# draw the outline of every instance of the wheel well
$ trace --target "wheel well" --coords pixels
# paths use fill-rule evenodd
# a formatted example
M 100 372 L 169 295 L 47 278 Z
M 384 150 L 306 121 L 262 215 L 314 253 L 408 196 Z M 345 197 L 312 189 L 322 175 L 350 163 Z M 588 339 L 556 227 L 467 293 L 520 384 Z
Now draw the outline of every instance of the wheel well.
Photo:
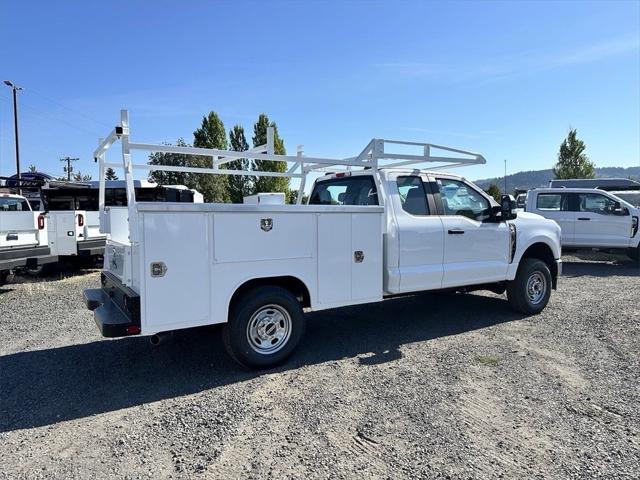
M 301 280 L 292 276 L 281 276 L 277 277 L 272 277 L 252 279 L 244 283 L 237 288 L 232 297 L 229 306 L 230 311 L 235 303 L 247 292 L 257 287 L 264 286 L 275 286 L 283 288 L 291 292 L 298 300 L 303 308 L 311 306 L 309 290 Z
M 536 258 L 546 263 L 551 273 L 554 288 L 556 287 L 558 271 L 557 266 L 553 252 L 547 244 L 539 242 L 529 246 L 522 256 L 521 258 Z

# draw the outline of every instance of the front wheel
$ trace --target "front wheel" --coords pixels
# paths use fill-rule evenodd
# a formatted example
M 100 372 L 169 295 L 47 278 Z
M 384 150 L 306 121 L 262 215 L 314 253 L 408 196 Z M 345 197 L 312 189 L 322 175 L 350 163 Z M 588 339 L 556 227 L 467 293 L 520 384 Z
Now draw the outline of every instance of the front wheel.
M 279 364 L 289 357 L 303 336 L 305 328 L 305 319 L 301 306 L 292 293 L 285 289 L 278 287 L 259 287 L 244 295 L 232 309 L 228 323 L 223 328 L 223 339 L 227 352 L 238 362 L 247 367 L 265 368 Z
M 510 303 L 513 308 L 518 311 L 527 314 L 538 314 L 545 308 L 550 298 L 552 283 L 551 273 L 547 264 L 540 260 L 533 258 L 524 258 L 520 264 L 515 279 L 507 283 L 507 296 Z

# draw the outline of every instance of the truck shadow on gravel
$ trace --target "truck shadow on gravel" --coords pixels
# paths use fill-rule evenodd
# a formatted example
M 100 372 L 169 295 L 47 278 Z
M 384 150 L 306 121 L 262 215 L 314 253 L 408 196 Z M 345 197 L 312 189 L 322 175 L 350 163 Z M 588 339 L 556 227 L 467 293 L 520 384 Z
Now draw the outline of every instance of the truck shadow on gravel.
M 221 342 L 219 328 L 200 328 L 177 332 L 166 342 L 154 348 L 145 337 L 133 337 L 116 340 L 98 340 L 91 343 L 10 354 L 0 357 L 1 394 L 0 413 L 0 432 L 43 426 L 190 394 L 244 381 L 260 376 L 262 372 L 244 371 L 228 358 Z M 502 297 L 452 294 L 448 295 L 419 295 L 390 300 L 380 303 L 314 313 L 309 315 L 307 333 L 294 356 L 285 365 L 269 371 L 278 372 L 336 360 L 354 358 L 363 366 L 393 361 L 401 357 L 400 347 L 405 344 L 453 335 L 523 318 L 512 310 Z
M 595 277 L 635 276 L 640 278 L 640 265 L 631 261 L 616 264 L 599 262 L 573 261 L 565 261 L 563 263 L 563 277 L 573 278 L 586 276 Z M 560 277 L 560 282 L 563 280 Z

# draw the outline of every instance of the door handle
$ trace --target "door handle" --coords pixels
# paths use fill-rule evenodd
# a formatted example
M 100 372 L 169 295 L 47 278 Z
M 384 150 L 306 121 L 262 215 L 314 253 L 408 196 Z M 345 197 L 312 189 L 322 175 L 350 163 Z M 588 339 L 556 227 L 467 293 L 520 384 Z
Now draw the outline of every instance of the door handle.
M 590 218 L 583 217 L 579 217 L 578 219 L 577 217 L 577 220 L 584 221 L 590 221 Z
M 461 229 L 449 229 L 448 232 L 448 234 L 453 235 L 460 235 L 465 233 L 465 231 Z

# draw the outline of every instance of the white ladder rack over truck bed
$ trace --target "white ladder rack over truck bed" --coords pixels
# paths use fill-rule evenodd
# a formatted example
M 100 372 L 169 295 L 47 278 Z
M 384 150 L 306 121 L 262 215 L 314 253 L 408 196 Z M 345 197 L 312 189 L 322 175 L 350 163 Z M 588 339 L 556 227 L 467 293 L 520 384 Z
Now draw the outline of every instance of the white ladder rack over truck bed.
M 132 142 L 130 138 L 129 115 L 127 110 L 122 109 L 120 124 L 114 128 L 105 139 L 101 139 L 97 148 L 94 152 L 94 160 L 99 163 L 99 208 L 102 222 L 102 215 L 105 209 L 105 172 L 107 167 L 124 169 L 130 222 L 135 220 L 135 196 L 133 170 L 162 171 L 207 174 L 238 175 L 250 175 L 256 177 L 279 177 L 300 178 L 300 186 L 298 192 L 297 205 L 302 203 L 307 174 L 314 171 L 320 172 L 335 167 L 344 168 L 349 170 L 355 167 L 376 169 L 382 167 L 404 167 L 429 163 L 429 170 L 440 170 L 468 165 L 485 164 L 486 160 L 481 154 L 461 149 L 427 143 L 373 138 L 358 156 L 339 159 L 303 156 L 300 147 L 296 156 L 274 154 L 274 129 L 268 126 L 267 137 L 267 144 L 244 151 L 238 151 Z M 211 157 L 211 168 L 156 165 L 132 163 L 131 151 L 145 151 L 151 153 L 173 153 L 186 155 Z M 226 163 L 237 159 L 248 159 L 286 162 L 292 164 L 286 172 L 280 172 L 253 170 L 236 170 L 220 168 Z M 106 152 L 118 139 L 122 143 L 122 163 L 106 162 Z M 413 154 L 392 151 L 387 148 L 393 146 L 415 147 L 422 151 L 418 154 Z M 457 154 L 459 156 L 432 155 L 432 149 Z

